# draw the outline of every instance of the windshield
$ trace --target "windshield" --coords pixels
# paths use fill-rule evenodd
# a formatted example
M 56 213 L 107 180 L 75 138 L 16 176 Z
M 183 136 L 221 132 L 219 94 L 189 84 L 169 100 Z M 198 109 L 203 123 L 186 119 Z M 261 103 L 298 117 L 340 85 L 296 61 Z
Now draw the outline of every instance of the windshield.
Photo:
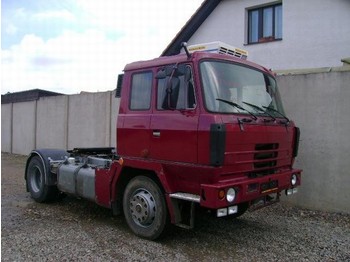
M 205 99 L 206 107 L 208 111 L 220 113 L 246 113 L 255 109 L 248 105 L 249 104 L 254 105 L 268 111 L 268 114 L 272 114 L 277 117 L 281 117 L 276 111 L 284 115 L 284 112 L 277 88 L 276 82 L 274 78 L 257 70 L 247 67 L 223 61 L 204 61 L 200 63 L 201 76 Z M 223 99 L 237 104 L 248 111 L 245 111 L 237 107 L 234 107 L 227 103 L 223 103 Z M 263 110 L 258 113 L 264 115 Z

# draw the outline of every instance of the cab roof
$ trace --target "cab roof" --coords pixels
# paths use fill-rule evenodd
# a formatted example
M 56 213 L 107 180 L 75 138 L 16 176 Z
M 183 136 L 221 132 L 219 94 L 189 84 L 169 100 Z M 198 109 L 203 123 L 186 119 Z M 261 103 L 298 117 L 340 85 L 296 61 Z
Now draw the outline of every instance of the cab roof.
M 190 62 L 197 62 L 204 59 L 208 59 L 228 61 L 248 66 L 259 70 L 269 74 L 273 76 L 273 72 L 266 68 L 255 63 L 228 55 L 224 54 L 211 53 L 202 51 L 200 52 L 196 52 L 192 53 L 189 59 L 186 54 L 181 54 L 170 56 L 164 56 L 150 60 L 143 61 L 139 61 L 127 64 L 124 69 L 124 71 L 131 71 L 140 70 L 163 66 L 172 64 Z

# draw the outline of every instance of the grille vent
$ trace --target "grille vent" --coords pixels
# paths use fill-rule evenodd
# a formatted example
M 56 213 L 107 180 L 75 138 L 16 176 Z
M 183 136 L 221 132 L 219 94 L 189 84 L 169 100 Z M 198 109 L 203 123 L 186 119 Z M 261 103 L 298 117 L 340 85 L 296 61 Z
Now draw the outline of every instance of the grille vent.
M 236 49 L 236 50 L 229 49 L 224 47 L 220 47 L 219 52 L 217 53 L 221 54 L 225 54 L 237 57 L 237 58 L 246 59 L 247 59 L 247 55 L 244 54 L 240 52 Z
M 278 150 L 279 144 L 277 143 L 272 143 L 268 144 L 256 144 L 255 148 L 254 161 L 254 169 L 261 169 L 272 168 L 276 166 L 277 162 L 276 158 L 278 157 Z

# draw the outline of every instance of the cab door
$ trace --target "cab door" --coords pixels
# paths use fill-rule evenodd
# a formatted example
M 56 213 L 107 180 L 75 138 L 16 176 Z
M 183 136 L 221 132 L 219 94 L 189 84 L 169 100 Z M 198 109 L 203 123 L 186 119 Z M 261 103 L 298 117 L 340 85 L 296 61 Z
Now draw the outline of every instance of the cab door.
M 127 73 L 127 83 L 128 83 L 125 97 L 130 97 L 123 102 L 119 115 L 117 137 L 118 135 L 118 154 L 137 157 L 148 157 L 150 146 L 150 141 L 151 133 L 150 126 L 152 110 L 151 106 L 152 88 L 154 79 L 152 71 L 148 70 L 149 71 L 141 71 L 132 73 L 130 77 Z
M 198 123 L 198 112 L 195 88 L 193 78 L 192 69 L 190 65 L 183 64 L 175 66 L 182 69 L 180 70 L 165 68 L 159 68 L 158 73 L 164 70 L 164 75 L 156 80 L 156 104 L 151 119 L 151 144 L 150 157 L 155 159 L 178 162 L 197 163 Z

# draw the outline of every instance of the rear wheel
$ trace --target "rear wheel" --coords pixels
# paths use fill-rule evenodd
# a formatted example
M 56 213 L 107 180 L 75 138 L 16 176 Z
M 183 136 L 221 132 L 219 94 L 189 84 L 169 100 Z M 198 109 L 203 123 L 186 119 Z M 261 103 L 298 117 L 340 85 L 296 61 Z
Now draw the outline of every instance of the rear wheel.
M 26 179 L 27 187 L 30 193 L 32 198 L 37 202 L 49 202 L 55 199 L 58 195 L 58 190 L 56 186 L 49 186 L 45 184 L 45 177 L 44 166 L 42 161 L 39 156 L 35 156 L 30 159 L 26 173 Z
M 158 185 L 150 178 L 143 176 L 137 176 L 130 181 L 126 187 L 123 198 L 123 210 L 126 221 L 132 231 L 139 236 L 148 239 L 153 240 L 161 236 L 169 223 L 167 209 L 164 196 Z

